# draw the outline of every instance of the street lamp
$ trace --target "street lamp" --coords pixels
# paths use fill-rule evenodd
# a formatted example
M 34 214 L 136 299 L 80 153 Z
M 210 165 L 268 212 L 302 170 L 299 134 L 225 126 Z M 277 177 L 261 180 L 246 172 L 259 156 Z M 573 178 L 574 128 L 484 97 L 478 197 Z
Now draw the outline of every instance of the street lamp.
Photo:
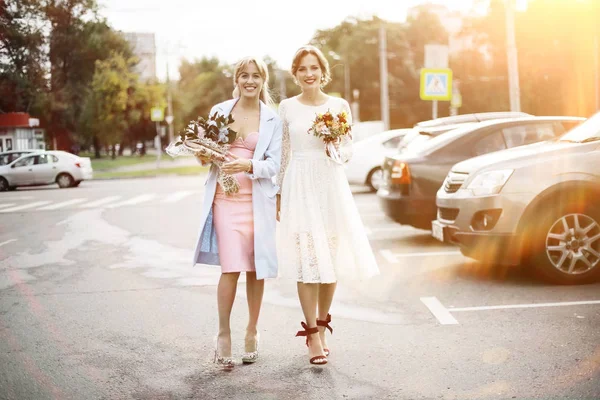
M 346 58 L 342 64 L 344 67 L 344 97 L 348 103 L 352 101 L 351 95 L 350 80 L 350 67 L 349 62 Z M 342 60 L 341 56 L 332 50 L 330 50 L 329 55 L 336 61 Z
M 510 110 L 516 112 L 521 111 L 520 98 L 520 89 L 517 52 L 515 34 L 515 17 L 514 13 L 515 9 L 515 1 L 517 4 L 517 11 L 525 11 L 527 7 L 527 0 L 506 0 L 505 11 L 506 9 L 506 22 L 507 44 L 507 57 L 509 86 Z

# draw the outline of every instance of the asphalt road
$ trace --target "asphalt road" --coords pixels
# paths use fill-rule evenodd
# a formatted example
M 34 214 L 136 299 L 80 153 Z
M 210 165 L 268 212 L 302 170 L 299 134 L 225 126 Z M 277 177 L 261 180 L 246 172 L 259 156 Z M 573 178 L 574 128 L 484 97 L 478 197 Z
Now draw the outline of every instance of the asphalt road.
M 216 370 L 212 362 L 216 327 L 216 285 L 219 269 L 190 266 L 191 253 L 197 233 L 203 186 L 202 177 L 171 177 L 146 179 L 84 182 L 76 189 L 39 188 L 0 193 L 0 399 L 484 399 L 600 399 L 600 284 L 570 287 L 551 286 L 530 278 L 526 271 L 481 264 L 463 257 L 456 248 L 436 242 L 428 232 L 397 225 L 383 216 L 375 195 L 357 191 L 355 197 L 382 274 L 357 286 L 341 283 L 332 308 L 334 335 L 328 340 L 332 353 L 326 366 L 310 366 L 303 340 L 294 337 L 303 318 L 296 295 L 296 283 L 280 279 L 267 281 L 260 325 L 260 362 L 249 366 L 239 365 L 230 373 Z M 233 316 L 234 354 L 241 357 L 247 312 L 244 283 L 241 278 Z

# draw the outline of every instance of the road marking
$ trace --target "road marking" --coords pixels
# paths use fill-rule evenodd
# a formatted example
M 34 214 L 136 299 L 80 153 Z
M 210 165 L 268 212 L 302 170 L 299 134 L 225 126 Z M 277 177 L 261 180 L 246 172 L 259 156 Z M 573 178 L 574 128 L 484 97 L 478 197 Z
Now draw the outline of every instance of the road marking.
M 0 204 L 0 209 L 3 208 L 10 207 L 15 205 L 15 203 L 3 203 L 5 204 Z
M 385 249 L 380 250 L 380 254 L 390 263 L 398 263 L 400 259 L 404 258 L 417 257 L 434 257 L 441 256 L 462 255 L 460 251 L 450 251 L 428 252 L 402 253 L 393 253 L 392 251 Z
M 23 210 L 42 206 L 51 203 L 50 201 L 40 201 L 36 202 L 18 206 L 4 209 L 0 210 L 1 213 L 5 213 L 10 212 Z
M 451 315 L 448 309 L 443 306 L 439 300 L 435 297 L 421 297 L 420 299 L 430 311 L 437 319 L 442 325 L 459 325 L 458 321 Z
M 0 196 L 5 200 L 13 201 L 18 200 L 30 200 L 34 198 L 33 196 Z
M 109 205 L 107 208 L 114 208 L 129 205 L 134 205 L 149 201 L 150 200 L 156 197 L 156 194 L 144 194 L 119 203 Z
M 88 199 L 84 198 L 77 198 L 79 199 L 74 199 L 55 204 L 50 205 L 38 208 L 37 210 L 54 210 L 68 206 L 84 202 Z
M 196 192 L 190 191 L 180 191 L 170 194 L 167 198 L 162 201 L 164 203 L 173 203 L 178 201 L 195 193 Z
M 11 239 L 4 242 L 1 242 L 0 245 L 1 246 L 17 241 L 17 239 Z
M 85 204 L 80 206 L 80 208 L 89 208 L 98 207 L 114 201 L 118 200 L 122 197 L 120 196 L 110 196 Z
M 448 310 L 452 312 L 482 311 L 489 310 L 511 309 L 528 308 L 555 307 L 565 306 L 584 305 L 589 305 L 600 304 L 600 300 L 593 300 L 589 301 L 580 301 L 566 302 L 544 303 L 519 304 L 511 305 L 483 306 L 475 307 L 471 307 L 449 308 Z

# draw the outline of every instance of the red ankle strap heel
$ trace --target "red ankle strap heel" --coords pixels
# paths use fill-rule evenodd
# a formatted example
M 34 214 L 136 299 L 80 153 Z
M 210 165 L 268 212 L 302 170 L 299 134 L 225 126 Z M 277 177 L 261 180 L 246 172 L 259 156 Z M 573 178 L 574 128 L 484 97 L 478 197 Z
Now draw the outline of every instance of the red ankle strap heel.
M 318 327 L 309 328 L 307 324 L 302 321 L 301 324 L 303 330 L 297 332 L 295 336 L 297 337 L 302 336 L 306 336 L 306 346 L 308 347 L 309 343 L 310 335 L 312 335 L 319 332 Z M 327 363 L 327 358 L 323 355 L 318 355 L 309 359 L 310 364 L 322 365 Z

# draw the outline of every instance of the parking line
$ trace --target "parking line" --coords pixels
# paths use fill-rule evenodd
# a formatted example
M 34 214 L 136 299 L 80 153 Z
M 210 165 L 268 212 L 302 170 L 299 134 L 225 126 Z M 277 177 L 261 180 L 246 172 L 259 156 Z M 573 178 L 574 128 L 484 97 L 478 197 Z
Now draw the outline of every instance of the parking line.
M 78 199 L 74 199 L 55 204 L 50 205 L 38 208 L 37 210 L 54 210 L 71 205 L 81 203 L 87 200 L 86 198 L 76 198 Z
M 173 203 L 178 201 L 195 193 L 196 192 L 190 191 L 180 191 L 174 193 L 170 195 L 165 199 L 164 198 L 163 203 Z
M 80 208 L 89 208 L 98 207 L 103 205 L 120 199 L 122 197 L 120 196 L 110 196 L 85 204 L 80 206 Z
M 458 321 L 452 316 L 448 309 L 443 306 L 439 300 L 435 297 L 421 297 L 420 299 L 430 311 L 442 325 L 459 325 Z
M 385 249 L 380 250 L 380 254 L 390 263 L 398 263 L 400 259 L 404 258 L 417 257 L 432 257 L 441 256 L 458 255 L 462 255 L 460 251 L 450 251 L 428 252 L 402 253 L 393 253 L 392 251 Z
M 1 246 L 17 241 L 17 239 L 12 239 L 8 240 L 4 242 L 0 243 L 0 247 Z
M 521 304 L 509 305 L 485 306 L 475 307 L 471 307 L 451 308 L 447 310 L 454 312 L 480 311 L 491 310 L 509 309 L 530 308 L 553 307 L 567 306 L 582 305 L 589 305 L 600 304 L 600 300 L 592 300 L 590 301 L 580 301 L 566 302 L 544 303 Z
M 14 206 L 15 206 L 15 203 L 6 203 L 4 204 L 0 204 L 0 209 L 3 208 Z
M 144 194 L 139 196 L 123 201 L 119 203 L 109 205 L 107 208 L 113 208 L 130 205 L 134 205 L 149 201 L 150 200 L 157 196 L 154 194 Z
M 42 206 L 51 203 L 50 201 L 39 201 L 37 202 L 31 203 L 19 206 L 4 209 L 0 210 L 0 213 L 10 212 L 23 210 Z

